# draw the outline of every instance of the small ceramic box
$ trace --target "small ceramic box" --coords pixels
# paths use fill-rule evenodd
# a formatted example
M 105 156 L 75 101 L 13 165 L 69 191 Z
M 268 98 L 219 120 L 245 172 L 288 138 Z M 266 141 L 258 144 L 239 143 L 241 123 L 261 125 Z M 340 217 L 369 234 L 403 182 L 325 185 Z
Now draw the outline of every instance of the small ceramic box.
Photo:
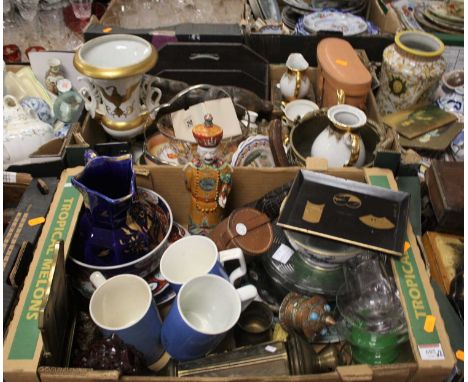
M 367 95 L 371 88 L 371 75 L 359 58 L 350 43 L 342 39 L 336 38 L 325 38 L 317 45 L 318 78 L 316 84 L 316 91 L 317 103 L 322 107 L 329 107 L 338 104 L 337 94 L 337 90 L 342 89 L 345 94 L 345 103 L 357 107 L 361 109 L 365 109 Z

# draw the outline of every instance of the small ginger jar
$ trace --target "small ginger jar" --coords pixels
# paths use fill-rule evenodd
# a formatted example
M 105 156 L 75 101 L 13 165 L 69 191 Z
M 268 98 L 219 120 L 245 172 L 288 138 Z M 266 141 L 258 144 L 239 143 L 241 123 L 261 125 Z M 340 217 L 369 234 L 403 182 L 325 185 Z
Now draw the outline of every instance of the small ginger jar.
M 406 109 L 416 104 L 428 101 L 436 89 L 446 66 L 445 60 L 442 56 L 445 46 L 440 39 L 429 33 L 411 30 L 397 33 L 395 37 L 395 43 L 389 46 L 384 50 L 380 81 L 381 85 L 377 98 L 380 113 L 384 115 L 397 111 Z
M 59 93 L 57 88 L 57 84 L 59 80 L 64 79 L 64 74 L 61 65 L 61 61 L 56 58 L 51 58 L 48 62 L 49 68 L 47 72 L 46 71 L 45 82 L 47 90 L 56 95 Z

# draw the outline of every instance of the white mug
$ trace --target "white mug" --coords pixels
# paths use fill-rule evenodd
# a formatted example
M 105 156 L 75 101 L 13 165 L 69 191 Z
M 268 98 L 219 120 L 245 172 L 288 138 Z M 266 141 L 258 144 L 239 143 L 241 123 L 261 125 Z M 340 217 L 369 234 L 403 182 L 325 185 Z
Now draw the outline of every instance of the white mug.
M 182 285 L 192 278 L 207 274 L 214 274 L 222 277 L 234 284 L 240 278 L 246 274 L 247 270 L 244 256 L 240 247 L 218 252 L 216 245 L 212 240 L 206 237 L 198 235 L 193 235 L 181 239 L 170 245 L 163 254 L 160 264 L 160 270 L 162 275 L 171 285 L 174 291 L 178 292 Z M 232 271 L 228 277 L 223 267 L 224 262 L 236 259 L 239 263 L 239 267 Z
M 213 349 L 221 342 L 225 335 L 238 322 L 241 312 L 258 296 L 256 288 L 251 284 L 236 289 L 226 280 L 216 275 L 209 274 L 193 278 L 183 285 L 164 322 L 161 334 L 162 341 L 168 353 L 174 358 L 181 361 L 195 359 L 203 356 Z
M 93 272 L 90 277 L 91 282 L 97 288 L 90 299 L 89 310 L 91 318 L 105 336 L 116 334 L 126 343 L 132 345 L 144 355 L 148 368 L 158 370 L 165 366 L 168 360 L 168 356 L 160 342 L 160 335 L 162 324 L 150 287 L 144 279 L 132 274 L 123 274 L 107 279 L 99 272 Z

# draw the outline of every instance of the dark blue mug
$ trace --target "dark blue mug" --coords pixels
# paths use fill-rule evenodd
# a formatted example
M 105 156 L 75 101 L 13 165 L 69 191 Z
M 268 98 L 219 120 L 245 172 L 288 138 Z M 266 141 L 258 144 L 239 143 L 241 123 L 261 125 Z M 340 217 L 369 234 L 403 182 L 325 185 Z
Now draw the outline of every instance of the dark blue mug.
M 132 274 L 123 274 L 107 279 L 99 272 L 95 272 L 89 277 L 96 289 L 90 300 L 89 307 L 90 315 L 95 324 L 99 327 L 105 337 L 116 334 L 126 343 L 132 345 L 143 354 L 149 369 L 157 371 L 164 367 L 169 360 L 169 356 L 162 345 L 160 339 L 162 324 L 150 287 L 144 279 Z
M 192 235 L 181 239 L 170 245 L 165 251 L 160 262 L 160 269 L 162 277 L 169 282 L 176 293 L 179 291 L 183 284 L 192 278 L 207 274 L 212 274 L 220 276 L 233 283 L 246 274 L 247 270 L 244 256 L 241 248 L 234 248 L 218 252 L 216 244 L 210 239 L 204 236 L 196 235 Z M 239 263 L 239 267 L 233 270 L 228 277 L 222 265 L 229 260 L 237 260 Z
M 219 276 L 209 274 L 190 279 L 181 288 L 163 324 L 161 335 L 162 343 L 172 358 L 181 361 L 192 360 L 203 356 L 210 352 L 221 342 L 225 335 L 237 322 L 241 313 L 258 295 L 256 289 L 252 284 L 237 289 L 225 279 Z

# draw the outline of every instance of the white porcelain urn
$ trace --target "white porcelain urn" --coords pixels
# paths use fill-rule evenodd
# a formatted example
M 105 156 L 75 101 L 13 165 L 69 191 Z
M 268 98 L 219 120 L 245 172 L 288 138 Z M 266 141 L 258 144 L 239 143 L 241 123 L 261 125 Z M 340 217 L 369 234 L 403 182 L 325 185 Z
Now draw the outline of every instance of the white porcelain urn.
M 359 129 L 365 125 L 367 121 L 367 117 L 363 111 L 353 106 L 344 104 L 339 104 L 329 108 L 327 114 L 330 123 L 318 136 L 313 143 L 311 150 L 311 157 L 319 157 L 327 159 L 329 167 L 336 167 L 351 166 L 360 167 L 364 165 L 366 155 L 364 143 L 359 134 Z
M 149 76 L 143 79 L 145 73 L 155 66 L 158 54 L 154 46 L 147 41 L 137 36 L 121 34 L 113 34 L 95 38 L 87 42 L 75 53 L 74 64 L 77 70 L 85 76 L 78 79 L 87 84 L 78 91 L 85 101 L 85 107 L 93 118 L 100 120 L 102 126 L 107 133 L 118 139 L 124 139 L 132 137 L 141 133 L 145 124 L 151 117 L 150 113 L 159 103 L 161 92 L 158 88 L 152 86 L 156 79 Z

